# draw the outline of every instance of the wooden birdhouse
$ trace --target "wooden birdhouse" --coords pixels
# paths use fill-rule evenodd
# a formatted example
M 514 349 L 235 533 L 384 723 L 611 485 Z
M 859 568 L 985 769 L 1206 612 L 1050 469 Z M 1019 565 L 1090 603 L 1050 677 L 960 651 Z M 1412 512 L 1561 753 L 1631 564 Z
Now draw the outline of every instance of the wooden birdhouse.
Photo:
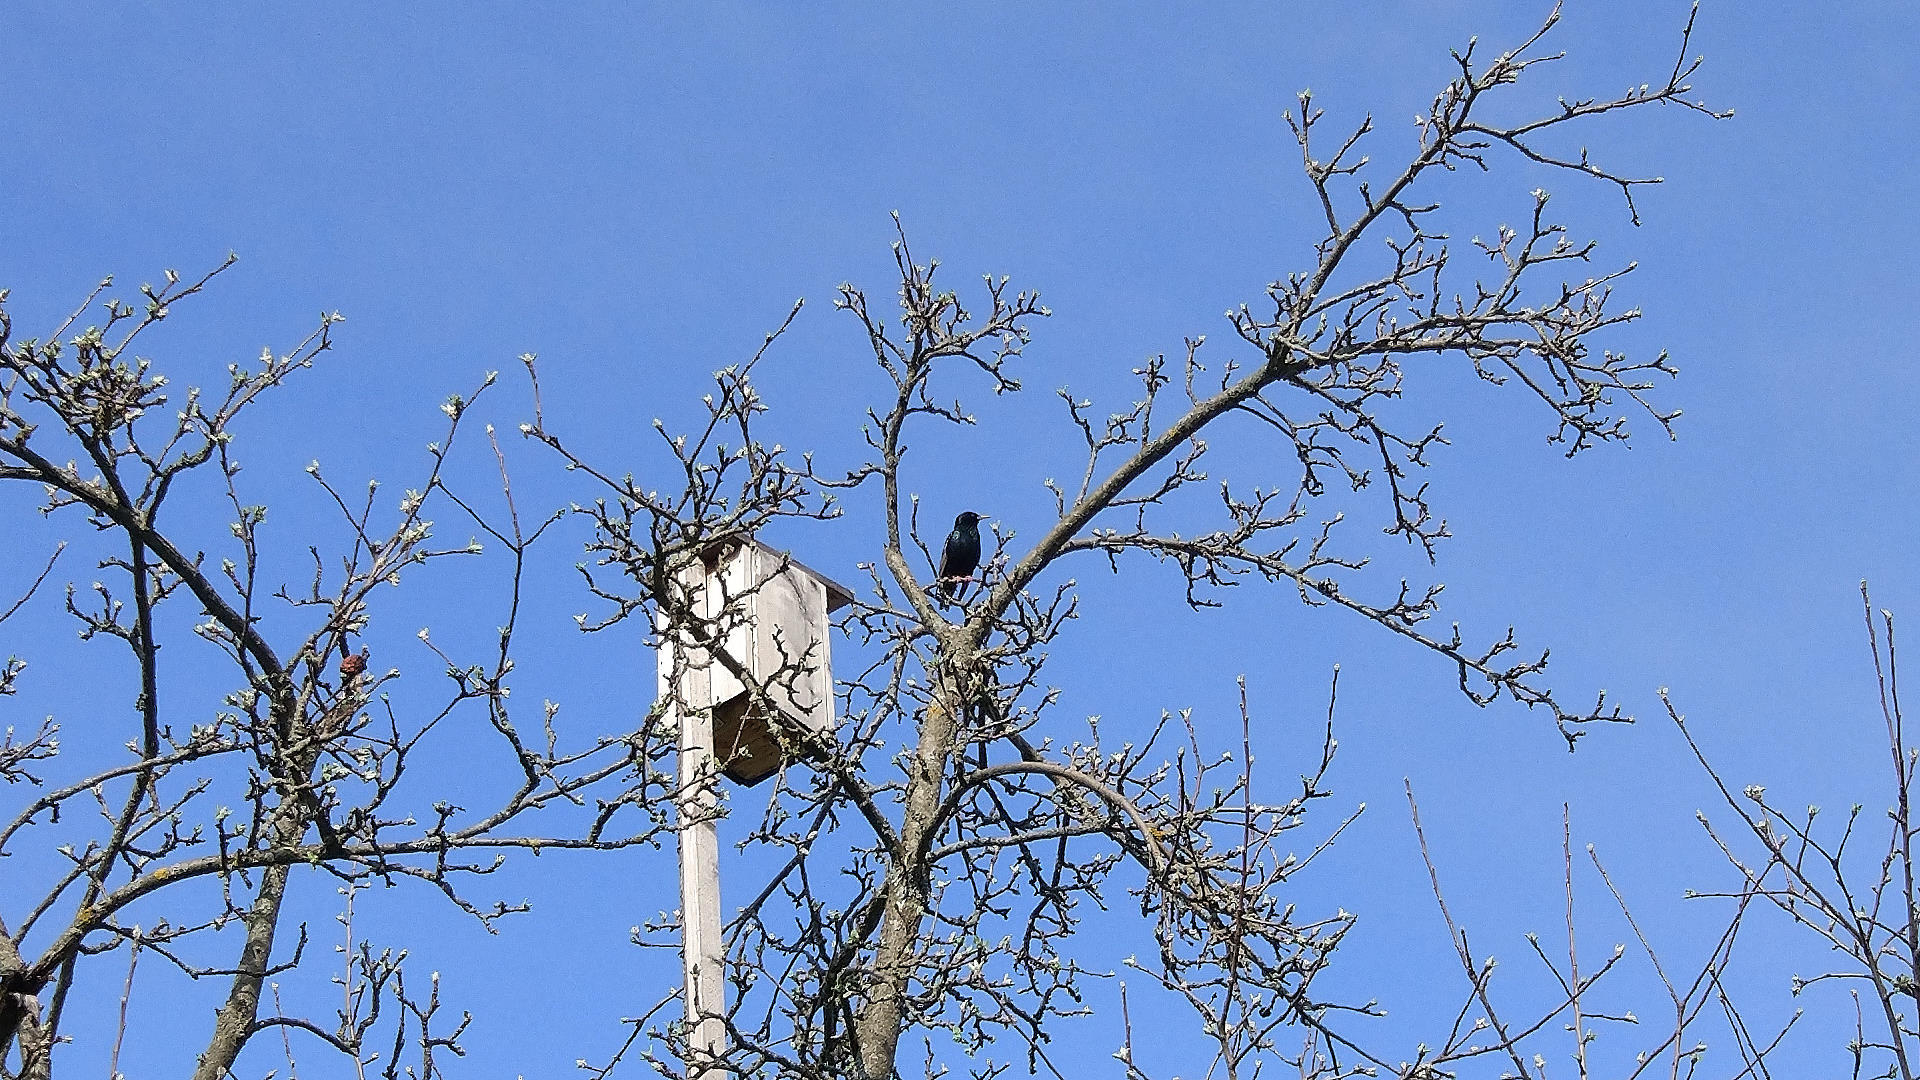
M 833 730 L 835 702 L 830 664 L 830 614 L 853 600 L 850 591 L 779 551 L 751 539 L 729 539 L 712 544 L 678 574 L 679 595 L 662 604 L 658 672 L 660 693 L 665 698 L 679 673 L 678 707 L 684 717 L 710 710 L 713 737 L 712 750 L 725 776 L 743 785 L 758 784 L 798 754 L 797 734 L 825 735 Z M 781 732 L 788 734 L 783 754 Z

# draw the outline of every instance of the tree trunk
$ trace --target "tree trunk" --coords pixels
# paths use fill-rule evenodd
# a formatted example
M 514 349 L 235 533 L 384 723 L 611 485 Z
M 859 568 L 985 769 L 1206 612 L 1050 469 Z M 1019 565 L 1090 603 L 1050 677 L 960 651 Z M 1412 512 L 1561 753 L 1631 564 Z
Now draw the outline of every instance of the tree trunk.
M 270 962 L 289 873 L 288 866 L 278 865 L 265 869 L 259 893 L 250 909 L 243 918 L 247 929 L 246 938 L 228 999 L 217 1015 L 214 1033 L 207 1048 L 200 1057 L 193 1080 L 221 1080 L 229 1074 L 239 1053 L 253 1032 L 257 1019 L 261 987 Z
M 50 1040 L 41 1023 L 38 987 L 28 985 L 21 977 L 25 970 L 24 962 L 4 923 L 0 921 L 0 1064 L 4 1063 L 10 1047 L 17 1046 L 21 1064 L 18 1074 L 23 1080 L 43 1080 L 50 1075 Z
M 904 1013 L 904 999 L 920 957 L 916 945 L 929 900 L 928 844 L 943 793 L 946 762 L 953 749 L 963 697 L 951 674 L 936 690 L 935 698 L 926 711 L 907 787 L 905 816 L 899 834 L 900 850 L 890 866 L 885 887 L 885 907 L 879 942 L 866 991 L 867 1001 L 856 1022 L 857 1049 L 864 1080 L 890 1080 L 896 1075 L 894 1066 Z
M 255 1030 L 257 1024 L 261 989 L 269 969 L 291 868 L 283 864 L 264 868 L 259 893 L 243 918 L 246 936 L 228 998 L 217 1014 L 214 1032 L 206 1050 L 200 1056 L 193 1080 L 222 1080 L 230 1074 L 238 1055 Z M 269 827 L 270 847 L 290 847 L 301 843 L 310 819 L 299 791 L 288 790 L 283 792 L 275 823 Z M 297 753 L 298 761 L 289 775 L 303 779 L 310 776 L 318 755 L 317 748 Z

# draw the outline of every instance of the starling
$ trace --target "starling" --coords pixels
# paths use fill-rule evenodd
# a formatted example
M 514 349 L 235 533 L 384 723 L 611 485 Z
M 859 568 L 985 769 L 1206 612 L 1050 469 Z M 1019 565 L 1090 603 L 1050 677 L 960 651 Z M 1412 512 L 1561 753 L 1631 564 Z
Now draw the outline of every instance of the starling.
M 953 529 L 947 537 L 940 562 L 937 585 L 943 595 L 951 599 L 955 593 L 957 583 L 969 581 L 979 565 L 982 549 L 978 525 L 980 514 L 970 511 L 958 514 Z

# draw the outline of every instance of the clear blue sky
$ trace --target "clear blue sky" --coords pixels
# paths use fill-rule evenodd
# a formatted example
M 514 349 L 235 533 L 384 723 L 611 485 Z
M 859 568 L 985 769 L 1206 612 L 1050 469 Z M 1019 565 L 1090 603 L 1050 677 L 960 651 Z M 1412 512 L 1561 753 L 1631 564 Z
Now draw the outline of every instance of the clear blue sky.
M 40 333 L 108 273 L 128 285 L 239 253 L 242 262 L 148 348 L 178 382 L 216 380 L 226 364 L 296 340 L 324 309 L 348 316 L 325 367 L 256 419 L 247 478 L 283 515 L 283 557 L 297 561 L 312 509 L 299 467 L 318 457 L 332 476 L 406 482 L 444 396 L 537 351 L 566 430 L 603 459 L 649 468 L 648 420 L 689 416 L 711 370 L 746 357 L 798 296 L 809 305 L 764 377 L 780 441 L 850 463 L 873 376 L 854 325 L 830 309 L 843 279 L 890 297 L 890 210 L 960 284 L 992 272 L 1041 290 L 1052 310 L 1027 358 L 1029 397 L 923 461 L 914 481 L 936 518 L 970 506 L 1031 537 L 1045 524 L 1044 478 L 1077 463 L 1046 395 L 1061 384 L 1119 406 L 1128 368 L 1198 332 L 1229 338 L 1220 313 L 1306 261 L 1313 211 L 1281 113 L 1303 86 L 1346 122 L 1374 113 L 1379 161 L 1411 146 L 1414 115 L 1448 76 L 1450 46 L 1518 42 L 1546 3 L 1374 2 L 1151 11 L 1106 5 L 668 6 L 11 6 L 0 78 L 0 275 L 21 333 Z M 1638 230 L 1606 192 L 1553 180 L 1577 233 L 1599 239 L 1602 260 L 1641 263 L 1622 290 L 1647 316 L 1610 344 L 1672 352 L 1683 373 L 1659 398 L 1686 411 L 1673 444 L 1643 423 L 1637 443 L 1566 460 L 1543 442 L 1552 426 L 1517 397 L 1449 375 L 1413 387 L 1454 436 L 1433 481 L 1455 535 L 1440 556 L 1450 615 L 1480 636 L 1517 623 L 1525 641 L 1554 646 L 1555 683 L 1575 699 L 1606 686 L 1644 723 L 1594 734 L 1571 758 L 1547 721 L 1509 705 L 1479 712 L 1453 694 L 1449 669 L 1348 616 L 1302 609 L 1286 590 L 1245 588 L 1224 613 L 1189 616 L 1163 573 L 1088 582 L 1088 615 L 1054 660 L 1066 713 L 1124 715 L 1192 705 L 1229 738 L 1234 675 L 1248 675 L 1276 788 L 1288 782 L 1335 662 L 1344 665 L 1338 801 L 1370 808 L 1301 898 L 1362 914 L 1345 974 L 1417 1032 L 1446 943 L 1411 852 L 1400 778 L 1415 783 L 1464 922 L 1519 969 L 1522 930 L 1556 931 L 1561 804 L 1680 954 L 1712 919 L 1678 894 L 1727 883 L 1691 817 L 1708 795 L 1660 715 L 1654 690 L 1667 685 L 1736 779 L 1831 805 L 1885 800 L 1856 583 L 1871 578 L 1877 604 L 1918 616 L 1914 339 L 1903 318 L 1916 298 L 1920 20 L 1903 5 L 1718 2 L 1699 17 L 1700 92 L 1738 117 L 1718 125 L 1674 110 L 1593 128 L 1595 152 L 1669 182 L 1643 196 Z M 474 1010 L 472 1075 L 562 1075 L 574 1057 L 602 1058 L 630 1016 L 677 976 L 673 955 L 625 947 L 625 928 L 671 905 L 671 854 L 639 853 L 582 867 L 553 856 L 510 870 L 504 896 L 531 895 L 542 913 L 488 939 L 425 896 L 367 898 L 367 927 L 443 969 L 449 998 Z M 1607 93 L 1664 75 L 1687 7 L 1677 0 L 1575 1 L 1556 39 L 1572 56 L 1540 93 Z M 617 727 L 651 696 L 651 661 L 634 639 L 576 645 L 565 596 L 541 603 L 526 693 L 558 696 L 583 727 Z M 879 520 L 860 516 L 776 538 L 844 582 L 878 551 Z M 5 706 L 6 724 L 62 711 L 78 754 L 119 745 L 124 704 L 87 715 L 43 685 Z M 70 649 L 50 603 L 0 641 L 68 680 L 109 661 Z M 1501 165 L 1463 227 L 1488 229 L 1521 213 L 1538 176 Z M 145 1069 L 178 1071 L 163 1002 L 146 1002 L 131 1033 Z M 1750 966 L 1760 1016 L 1781 1014 L 1788 965 Z M 1837 1063 L 1839 1035 L 1824 1027 L 1797 1044 L 1810 1076 Z M 38 552 L 43 536 L 8 495 L 8 549 Z M 1112 1030 L 1099 1019 L 1062 1038 L 1104 1055 Z M 421 622 L 459 620 L 454 608 L 395 615 L 396 642 Z M 505 431 L 524 413 L 517 381 L 493 405 Z M 328 880 L 301 881 L 325 941 Z M 103 1023 L 118 985 L 89 985 Z M 208 1017 L 189 1008 L 176 1018 L 197 1039 Z M 1596 918 L 1596 957 L 1615 933 Z

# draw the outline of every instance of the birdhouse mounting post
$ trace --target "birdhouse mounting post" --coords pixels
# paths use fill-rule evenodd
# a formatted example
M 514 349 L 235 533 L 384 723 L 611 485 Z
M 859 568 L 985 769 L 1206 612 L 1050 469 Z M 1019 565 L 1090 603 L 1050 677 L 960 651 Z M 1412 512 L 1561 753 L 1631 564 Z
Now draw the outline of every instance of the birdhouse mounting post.
M 677 707 L 680 735 L 678 761 L 679 817 L 678 837 L 686 1008 L 690 1049 L 689 1080 L 719 1080 L 725 1073 L 716 1063 L 724 1051 L 725 1043 L 722 919 L 720 909 L 717 828 L 717 773 L 713 760 L 713 727 L 711 710 Z

